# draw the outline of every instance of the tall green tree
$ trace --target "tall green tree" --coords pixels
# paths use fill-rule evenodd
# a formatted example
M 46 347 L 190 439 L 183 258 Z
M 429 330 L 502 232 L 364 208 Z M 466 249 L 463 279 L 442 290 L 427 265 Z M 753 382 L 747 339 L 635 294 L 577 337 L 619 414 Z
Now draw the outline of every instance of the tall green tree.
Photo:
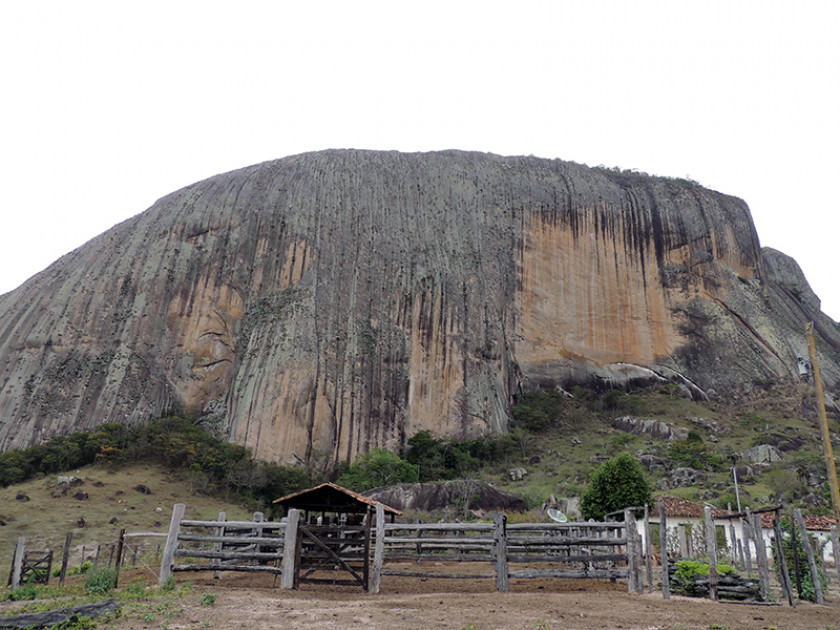
M 416 466 L 394 454 L 381 449 L 376 448 L 361 456 L 350 466 L 349 470 L 338 479 L 338 484 L 348 487 L 357 492 L 362 492 L 377 487 L 403 482 L 416 482 L 418 478 L 418 471 Z
M 652 489 L 646 478 L 641 465 L 637 459 L 628 453 L 624 453 L 604 463 L 597 468 L 581 498 L 580 507 L 582 516 L 587 519 L 603 520 L 607 514 L 632 507 L 652 504 Z

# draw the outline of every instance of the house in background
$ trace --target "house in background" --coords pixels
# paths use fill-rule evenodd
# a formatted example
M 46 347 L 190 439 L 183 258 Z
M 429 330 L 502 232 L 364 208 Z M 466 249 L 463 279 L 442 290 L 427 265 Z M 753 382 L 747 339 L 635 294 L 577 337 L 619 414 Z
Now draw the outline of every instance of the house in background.
M 650 520 L 652 524 L 659 524 L 658 505 L 660 501 L 664 504 L 668 531 L 668 550 L 670 555 L 688 556 L 705 554 L 704 524 L 705 518 L 704 505 L 668 495 L 662 495 L 654 497 L 654 507 L 651 511 Z M 725 546 L 734 562 L 733 550 L 737 550 L 737 541 L 741 541 L 744 554 L 749 553 L 751 560 L 755 560 L 757 556 L 754 543 L 746 544 L 743 528 L 747 513 L 711 508 L 711 515 L 717 531 L 718 547 Z M 803 516 L 808 534 L 823 543 L 823 558 L 827 565 L 835 565 L 835 548 L 831 541 L 831 529 L 836 526 L 836 519 L 828 516 Z M 764 508 L 753 513 L 759 515 L 761 521 L 762 535 L 768 558 L 772 559 L 772 549 L 774 544 L 774 521 L 777 508 Z

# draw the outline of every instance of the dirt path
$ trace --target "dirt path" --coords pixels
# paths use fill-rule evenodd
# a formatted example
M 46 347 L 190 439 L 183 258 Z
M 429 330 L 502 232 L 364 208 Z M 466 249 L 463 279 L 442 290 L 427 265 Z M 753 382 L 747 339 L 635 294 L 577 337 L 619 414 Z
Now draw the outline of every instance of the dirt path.
M 234 576 L 216 581 L 209 577 L 196 579 L 193 592 L 180 598 L 175 613 L 146 615 L 130 614 L 111 623 L 108 627 L 140 629 L 164 627 L 170 630 L 204 628 L 263 630 L 286 629 L 313 630 L 359 628 L 370 630 L 468 629 L 472 630 L 561 629 L 674 629 L 691 630 L 736 629 L 789 630 L 840 629 L 840 600 L 834 592 L 827 607 L 804 603 L 793 608 L 779 605 L 749 605 L 676 597 L 665 601 L 659 592 L 640 596 L 627 594 L 625 585 L 575 580 L 513 581 L 510 594 L 493 591 L 492 581 L 434 580 L 383 578 L 381 594 L 365 595 L 359 588 L 306 586 L 296 591 L 282 591 L 272 587 L 272 579 L 265 576 Z M 216 596 L 212 607 L 200 602 L 208 593 Z

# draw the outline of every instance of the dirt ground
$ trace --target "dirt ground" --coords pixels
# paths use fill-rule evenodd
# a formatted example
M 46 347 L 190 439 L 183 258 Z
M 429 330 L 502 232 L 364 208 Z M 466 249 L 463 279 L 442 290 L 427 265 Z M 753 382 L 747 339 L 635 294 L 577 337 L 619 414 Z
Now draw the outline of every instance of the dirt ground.
M 203 628 L 263 630 L 274 629 L 314 630 L 356 628 L 368 630 L 408 630 L 431 629 L 476 630 L 555 629 L 684 629 L 766 629 L 791 630 L 840 629 L 840 597 L 834 585 L 825 607 L 803 602 L 792 608 L 786 605 L 754 605 L 678 597 L 664 600 L 661 593 L 629 595 L 625 585 L 592 580 L 512 580 L 510 593 L 495 592 L 493 580 L 453 580 L 383 577 L 379 595 L 365 595 L 359 587 L 303 585 L 297 590 L 280 590 L 271 575 L 227 574 L 215 581 L 209 573 L 177 574 L 180 582 L 192 581 L 192 591 L 178 600 L 177 609 L 166 614 L 130 614 L 107 625 L 121 630 L 165 628 L 169 630 Z M 206 605 L 206 595 L 216 596 L 212 606 Z

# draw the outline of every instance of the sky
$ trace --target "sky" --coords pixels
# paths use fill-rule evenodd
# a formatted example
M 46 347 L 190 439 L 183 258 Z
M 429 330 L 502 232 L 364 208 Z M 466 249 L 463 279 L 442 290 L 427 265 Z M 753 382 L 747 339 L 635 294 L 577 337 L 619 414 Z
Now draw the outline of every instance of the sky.
M 141 2 L 24 0 L 0 2 L 0 293 L 5 293 L 98 234 L 151 206 L 158 198 L 201 179 L 238 168 L 307 151 L 342 148 L 418 151 L 457 149 L 561 159 L 585 164 L 633 168 L 655 175 L 692 178 L 709 188 L 742 198 L 749 204 L 761 244 L 783 251 L 798 261 L 828 316 L 840 321 L 840 283 L 836 282 L 840 209 L 833 190 L 840 167 L 840 1 L 719 1 L 470 1 L 376 2 L 148 0 Z

